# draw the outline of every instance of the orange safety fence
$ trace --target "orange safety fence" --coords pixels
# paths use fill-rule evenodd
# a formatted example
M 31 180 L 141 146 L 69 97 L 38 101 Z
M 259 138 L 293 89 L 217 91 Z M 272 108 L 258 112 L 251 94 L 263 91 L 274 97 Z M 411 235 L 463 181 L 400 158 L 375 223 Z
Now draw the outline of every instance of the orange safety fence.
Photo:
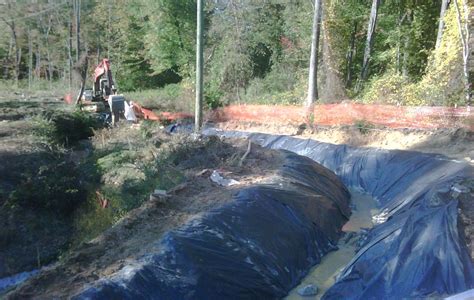
M 133 103 L 133 109 L 137 117 L 144 119 L 149 120 L 164 122 L 173 122 L 184 119 L 188 119 L 194 117 L 190 114 L 181 112 L 162 112 L 156 113 L 151 110 L 141 106 L 137 103 Z
M 331 126 L 346 125 L 350 125 L 362 121 L 371 123 L 376 125 L 394 128 L 430 129 L 447 128 L 465 128 L 474 132 L 474 111 L 465 107 L 458 108 L 448 107 L 434 107 L 422 106 L 418 107 L 370 104 L 342 103 L 337 104 L 321 104 L 315 106 L 313 119 L 315 125 Z M 215 122 L 236 121 L 253 122 L 261 124 L 291 124 L 298 125 L 305 122 L 305 110 L 302 106 L 268 105 L 232 105 L 215 110 L 208 115 L 208 119 Z

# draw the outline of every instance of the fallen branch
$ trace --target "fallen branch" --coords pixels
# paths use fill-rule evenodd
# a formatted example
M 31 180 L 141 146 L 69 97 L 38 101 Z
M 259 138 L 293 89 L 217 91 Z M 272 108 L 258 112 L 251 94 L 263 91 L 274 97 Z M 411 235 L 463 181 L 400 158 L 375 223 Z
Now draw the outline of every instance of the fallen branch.
M 250 152 L 251 150 L 251 142 L 249 138 L 247 150 L 246 151 L 240 160 L 239 165 L 240 168 L 242 166 L 244 161 Z

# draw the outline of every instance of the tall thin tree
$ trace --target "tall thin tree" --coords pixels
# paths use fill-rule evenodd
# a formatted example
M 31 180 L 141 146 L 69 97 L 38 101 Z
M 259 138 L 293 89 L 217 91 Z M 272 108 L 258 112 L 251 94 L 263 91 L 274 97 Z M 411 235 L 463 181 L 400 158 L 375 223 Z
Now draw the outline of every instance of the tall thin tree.
M 371 8 L 370 16 L 367 29 L 367 36 L 362 67 L 361 72 L 361 77 L 356 88 L 357 91 L 360 91 L 363 83 L 367 78 L 371 54 L 375 36 L 375 32 L 378 14 L 378 10 L 380 5 L 380 0 L 373 0 Z
M 306 103 L 307 117 L 310 117 L 309 114 L 313 114 L 312 109 L 315 103 L 318 99 L 318 88 L 317 84 L 318 70 L 318 62 L 319 44 L 320 38 L 321 24 L 322 0 L 316 0 L 315 2 L 314 9 L 312 31 L 311 49 L 309 69 L 308 88 L 308 93 Z
M 76 62 L 78 62 L 81 56 L 81 43 L 80 39 L 81 15 L 81 0 L 74 0 L 74 8 L 76 27 Z
M 470 79 L 469 60 L 470 62 L 470 43 L 469 12 L 469 8 L 466 0 L 462 0 L 463 6 L 463 11 L 461 11 L 458 4 L 458 0 L 454 0 L 454 5 L 456 10 L 458 27 L 462 46 L 463 68 L 463 72 L 465 84 L 465 91 L 466 103 L 469 108 L 471 106 L 471 102 L 472 94 L 471 96 L 472 83 Z
M 440 47 L 445 24 L 444 18 L 447 10 L 450 3 L 450 0 L 442 0 L 441 8 L 440 11 L 440 15 L 439 19 L 437 36 L 435 49 L 437 49 Z

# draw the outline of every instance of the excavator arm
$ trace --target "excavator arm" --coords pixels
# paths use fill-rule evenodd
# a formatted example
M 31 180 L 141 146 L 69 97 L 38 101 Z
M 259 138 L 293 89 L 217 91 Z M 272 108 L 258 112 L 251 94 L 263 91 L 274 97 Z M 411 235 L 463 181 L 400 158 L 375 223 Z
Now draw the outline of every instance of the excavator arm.
M 115 85 L 112 77 L 112 73 L 110 67 L 110 63 L 108 59 L 103 59 L 95 69 L 94 72 L 94 86 L 93 88 L 94 96 L 103 98 L 106 101 L 109 95 L 115 95 L 116 91 Z

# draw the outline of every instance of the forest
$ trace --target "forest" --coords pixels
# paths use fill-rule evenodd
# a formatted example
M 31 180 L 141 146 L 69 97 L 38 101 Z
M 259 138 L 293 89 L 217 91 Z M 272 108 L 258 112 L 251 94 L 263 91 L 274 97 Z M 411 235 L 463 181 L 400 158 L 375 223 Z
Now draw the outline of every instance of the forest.
M 110 58 L 120 92 L 140 92 L 165 88 L 187 95 L 184 91 L 193 89 L 195 60 L 196 24 L 196 0 L 118 0 L 8 1 L 1 3 L 0 23 L 3 29 L 0 33 L 0 52 L 2 84 L 5 88 L 34 89 L 68 88 L 75 92 L 79 85 L 79 72 L 86 56 L 89 61 L 89 77 L 97 61 L 103 58 Z M 319 6 L 320 41 L 318 47 L 318 102 L 328 103 L 351 99 L 366 103 L 382 103 L 402 105 L 466 105 L 470 98 L 470 78 L 469 35 L 471 11 L 467 0 L 363 0 L 316 0 Z M 312 0 L 205 0 L 204 35 L 204 90 L 207 107 L 214 108 L 228 103 L 299 104 L 306 99 L 314 8 Z

